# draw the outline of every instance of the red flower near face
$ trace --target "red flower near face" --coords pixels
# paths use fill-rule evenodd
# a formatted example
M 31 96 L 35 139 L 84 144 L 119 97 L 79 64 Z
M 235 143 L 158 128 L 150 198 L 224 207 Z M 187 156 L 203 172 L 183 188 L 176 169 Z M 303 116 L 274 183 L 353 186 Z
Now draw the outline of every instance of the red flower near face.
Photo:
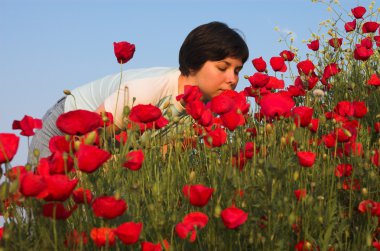
M 347 177 L 351 176 L 352 172 L 352 165 L 348 164 L 340 164 L 336 166 L 335 171 L 334 173 L 336 177 L 343 177 L 343 176 Z
M 346 32 L 350 32 L 355 30 L 356 28 L 356 19 L 350 22 L 345 23 L 344 27 Z
M 73 250 L 77 250 L 77 247 L 78 249 L 80 245 L 86 245 L 88 242 L 88 238 L 86 233 L 84 232 L 79 232 L 76 230 L 74 230 L 68 234 L 65 239 L 64 244 L 67 248 L 72 248 Z
M 208 222 L 208 216 L 200 212 L 193 212 L 186 215 L 181 223 L 178 223 L 175 228 L 175 230 L 178 236 L 183 239 L 187 238 L 190 234 L 189 241 L 193 243 L 196 239 L 196 235 L 198 231 L 206 226 Z
M 141 243 L 141 251 L 162 251 L 162 247 L 160 243 L 155 244 L 150 242 L 144 241 L 142 242 Z
M 135 122 L 140 128 L 141 132 L 145 131 L 147 129 L 159 129 L 167 125 L 168 124 L 168 120 L 162 116 L 162 114 L 161 110 L 157 107 L 150 104 L 146 105 L 140 104 L 133 107 L 129 115 L 129 119 L 133 122 Z
M 185 185 L 182 190 L 183 193 L 185 197 L 189 199 L 191 205 L 199 207 L 203 207 L 207 204 L 211 197 L 214 191 L 214 189 L 199 184 L 197 185 Z
M 96 129 L 99 128 L 102 122 L 101 116 L 97 113 L 85 110 L 74 110 L 60 115 L 57 120 L 56 123 L 57 126 L 63 133 L 71 135 L 83 135 Z
M 298 201 L 299 201 L 306 197 L 307 193 L 306 189 L 297 189 L 299 190 L 295 190 L 294 193 L 294 194 Z
M 21 133 L 20 134 L 24 136 L 32 136 L 35 134 L 33 130 L 36 129 L 41 129 L 42 127 L 42 120 L 40 119 L 36 119 L 30 116 L 26 115 L 25 115 L 21 121 L 15 120 L 14 120 L 12 125 L 12 129 L 20 129 L 21 131 Z
M 294 100 L 290 97 L 286 95 L 284 95 L 280 93 L 271 93 L 262 97 L 262 98 L 259 103 L 261 107 L 260 111 L 265 117 L 270 118 L 277 118 L 281 116 L 288 117 L 290 114 L 291 110 L 294 106 L 295 104 Z
M 186 85 L 184 87 L 184 94 L 178 95 L 176 98 L 177 102 L 181 100 L 186 104 L 196 100 L 199 100 L 203 95 L 198 86 L 194 86 Z
M 298 159 L 299 163 L 302 167 L 312 167 L 315 162 L 316 158 L 316 154 L 312 152 L 308 151 L 298 151 L 297 154 Z
M 344 38 L 330 38 L 328 42 L 330 46 L 336 49 L 340 47 L 341 47 L 343 39 Z
M 76 204 L 91 204 L 93 197 L 91 190 L 82 188 L 77 188 L 79 189 L 74 190 L 72 194 L 72 197 Z
M 43 216 L 49 218 L 60 220 L 65 220 L 71 216 L 74 211 L 77 207 L 77 205 L 76 205 L 71 209 L 66 209 L 62 203 L 55 202 L 53 203 L 48 203 L 43 205 L 42 212 Z
M 267 85 L 270 79 L 268 75 L 266 74 L 260 73 L 258 72 L 248 78 L 248 80 L 253 88 L 259 88 L 263 87 Z
M 140 222 L 136 223 L 132 222 L 127 222 L 122 224 L 118 227 L 116 229 L 114 232 L 115 234 L 124 244 L 129 245 L 136 243 L 139 239 L 140 234 L 143 227 L 143 224 Z
M 272 57 L 270 60 L 270 64 L 272 68 L 274 71 L 285 72 L 287 69 L 287 65 L 286 67 L 285 61 L 283 57 Z
M 252 60 L 252 63 L 255 68 L 258 72 L 263 72 L 265 71 L 267 66 L 265 61 L 264 61 L 262 57 L 258 58 L 256 58 Z
M 223 210 L 221 213 L 221 217 L 224 225 L 229 229 L 233 229 L 237 228 L 241 225 L 245 223 L 248 218 L 248 213 L 246 213 L 242 210 L 233 206 Z
M 311 41 L 308 45 L 307 43 L 307 46 L 308 48 L 314 51 L 318 51 L 319 49 L 319 41 L 318 39 L 316 40 Z
M 131 44 L 125 41 L 121 41 L 123 42 L 115 42 L 113 43 L 114 47 L 114 52 L 118 62 L 121 64 L 127 63 L 133 56 L 135 51 L 135 45 L 133 44 Z
M 58 174 L 56 175 L 45 176 L 46 190 L 48 194 L 44 197 L 45 202 L 46 201 L 64 201 L 70 197 L 78 182 L 78 179 L 74 179 L 70 180 L 66 175 L 62 175 Z
M 280 55 L 285 61 L 292 61 L 294 59 L 295 55 L 294 53 L 288 50 L 285 50 L 281 52 Z
M 375 87 L 380 86 L 380 77 L 379 79 L 376 73 L 375 73 L 373 74 L 372 74 L 370 78 L 367 82 L 368 85 L 377 86 Z
M 376 32 L 377 28 L 378 29 L 380 25 L 378 22 L 374 22 L 370 21 L 369 22 L 365 22 L 362 27 L 362 32 L 365 33 L 372 33 Z
M 93 211 L 96 216 L 99 217 L 107 219 L 112 219 L 117 217 L 123 214 L 127 209 L 127 205 L 123 199 L 116 199 L 115 197 L 111 196 L 103 196 L 96 198 L 93 203 L 92 206 Z
M 234 100 L 228 95 L 225 95 L 225 92 L 224 92 L 219 95 L 212 98 L 210 102 L 211 102 L 211 111 L 220 115 L 231 111 L 235 106 Z
M 70 141 L 67 140 L 65 136 L 54 136 L 50 138 L 49 143 L 49 148 L 52 153 L 56 152 L 60 152 L 62 153 L 64 152 L 69 153 L 70 151 Z
M 205 109 L 205 105 L 202 101 L 198 100 L 197 100 L 190 102 L 186 104 L 186 110 L 187 114 L 191 115 L 195 120 L 199 120 L 202 116 L 203 113 Z
M 225 130 L 219 127 L 214 130 L 209 132 L 205 137 L 204 135 L 204 139 L 206 146 L 211 147 L 219 147 L 226 143 L 227 139 L 227 134 Z
M 268 77 L 270 78 L 269 81 L 265 87 L 267 89 L 284 89 L 285 85 L 285 84 L 284 80 L 282 80 L 272 76 Z
M 352 9 L 351 10 L 352 13 L 356 19 L 359 19 L 363 17 L 363 16 L 366 12 L 366 11 L 365 7 L 361 6 L 358 6 Z
M 202 114 L 200 119 L 197 122 L 201 125 L 205 127 L 211 126 L 213 122 L 214 117 L 211 110 L 209 109 L 205 109 Z
M 300 106 L 298 107 L 294 107 L 293 111 L 292 109 L 292 114 L 294 119 L 294 123 L 298 126 L 307 127 L 311 123 L 313 112 L 313 108 L 308 107 L 304 106 Z
M 17 151 L 19 142 L 19 137 L 14 134 L 8 133 L 0 133 L 0 164 L 8 162 L 10 162 L 13 158 Z
M 309 60 L 305 60 L 300 62 L 297 64 L 297 68 L 300 75 L 302 72 L 303 74 L 308 76 L 308 75 L 312 74 L 315 68 L 314 64 Z
M 139 170 L 141 167 L 144 160 L 144 154 L 142 150 L 140 148 L 139 150 L 131 151 L 126 155 L 126 160 L 123 164 L 124 167 L 129 169 L 133 171 Z
M 87 173 L 91 173 L 95 171 L 101 166 L 112 156 L 109 152 L 95 146 L 89 145 L 81 144 L 78 151 L 75 154 L 76 159 L 77 157 L 78 168 L 83 172 Z
M 114 246 L 115 242 L 115 238 L 114 229 L 110 228 L 93 228 L 90 233 L 90 236 L 92 240 L 93 240 L 97 247 L 102 247 L 107 245 L 108 247 L 113 246 Z

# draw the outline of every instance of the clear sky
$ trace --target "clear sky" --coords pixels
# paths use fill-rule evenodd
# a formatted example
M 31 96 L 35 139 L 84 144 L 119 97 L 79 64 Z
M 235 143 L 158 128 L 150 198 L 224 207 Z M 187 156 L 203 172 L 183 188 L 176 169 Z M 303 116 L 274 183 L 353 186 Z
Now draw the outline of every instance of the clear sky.
M 134 0 L 0 0 L 0 132 L 13 132 L 19 135 L 19 131 L 13 131 L 11 127 L 14 119 L 19 120 L 25 115 L 41 118 L 47 109 L 53 105 L 63 94 L 63 89 L 71 89 L 106 75 L 119 72 L 120 68 L 113 54 L 113 41 L 128 41 L 136 45 L 136 52 L 134 57 L 129 63 L 124 65 L 124 69 L 157 66 L 178 66 L 178 51 L 186 35 L 198 25 L 212 21 L 221 21 L 243 32 L 250 51 L 250 57 L 244 67 L 238 87 L 239 91 L 250 84 L 242 76 L 254 74 L 251 59 L 262 56 L 266 61 L 288 47 L 283 43 L 278 43 L 279 37 L 292 30 L 294 39 L 294 46 L 300 49 L 301 58 L 305 58 L 307 47 L 302 41 L 311 38 L 311 32 L 317 32 L 320 22 L 334 16 L 333 12 L 329 12 L 326 4 L 314 3 L 308 0 Z M 12 162 L 13 166 L 25 164 L 27 152 L 27 139 L 21 135 L 19 151 Z M 341 4 L 346 11 L 358 5 L 368 7 L 372 1 L 356 0 L 340 0 Z M 274 31 L 276 26 L 280 31 Z

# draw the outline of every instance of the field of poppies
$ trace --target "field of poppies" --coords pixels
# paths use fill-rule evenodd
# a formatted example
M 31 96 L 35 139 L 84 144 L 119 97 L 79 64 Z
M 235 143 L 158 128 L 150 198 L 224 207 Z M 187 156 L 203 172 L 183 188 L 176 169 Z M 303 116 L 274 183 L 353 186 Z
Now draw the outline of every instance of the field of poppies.
M 379 53 L 380 43 L 378 13 L 373 7 L 354 6 L 349 13 L 337 13 L 337 19 L 321 24 L 325 34 L 313 34 L 307 44 L 309 54 L 304 58 L 297 54 L 298 50 L 287 43 L 289 47 L 267 60 L 255 54 L 252 60 L 254 72 L 240 81 L 250 85 L 240 92 L 226 91 L 205 104 L 200 99 L 202 95 L 197 87 L 186 87 L 183 95 L 176 97 L 186 105 L 186 117 L 175 117 L 150 104 L 124 109 L 126 129 L 119 133 L 112 129 L 113 119 L 111 115 L 78 110 L 62 114 L 57 121 L 57 127 L 67 135 L 52 137 L 49 146 L 52 153 L 48 158 L 38 158 L 39 151 L 33 152 L 39 162 L 12 167 L 12 159 L 18 150 L 19 136 L 14 133 L 0 133 L 0 162 L 4 177 L 0 186 L 1 210 L 5 223 L 0 232 L 2 250 L 13 250 L 188 250 L 380 250 L 380 158 L 380 57 Z M 42 120 L 28 116 L 13 122 L 12 129 L 21 131 L 21 136 L 29 137 L 42 127 Z M 134 45 L 124 42 L 114 43 L 116 58 L 121 65 L 133 57 Z

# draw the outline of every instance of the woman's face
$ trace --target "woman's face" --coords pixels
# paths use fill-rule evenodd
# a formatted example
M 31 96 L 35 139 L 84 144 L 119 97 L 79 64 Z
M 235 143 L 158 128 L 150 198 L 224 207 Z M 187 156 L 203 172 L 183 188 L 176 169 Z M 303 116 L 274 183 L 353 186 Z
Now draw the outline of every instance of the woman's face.
M 226 90 L 233 90 L 235 89 L 239 79 L 238 75 L 243 66 L 241 59 L 228 57 L 224 59 L 219 61 L 206 61 L 199 71 L 191 75 L 195 80 L 196 85 L 198 86 L 206 99 L 209 100 L 214 97 L 218 95 L 222 92 Z

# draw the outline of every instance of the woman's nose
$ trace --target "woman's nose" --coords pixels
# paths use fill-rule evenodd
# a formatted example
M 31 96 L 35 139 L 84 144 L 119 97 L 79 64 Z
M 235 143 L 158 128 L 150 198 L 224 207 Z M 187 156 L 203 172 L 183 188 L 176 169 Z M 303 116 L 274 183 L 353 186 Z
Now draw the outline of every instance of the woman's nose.
M 232 91 L 233 90 L 235 89 L 238 82 L 238 80 L 239 78 L 237 74 L 234 73 L 236 72 L 231 72 L 233 73 L 229 73 L 227 77 L 227 82 L 231 87 Z

